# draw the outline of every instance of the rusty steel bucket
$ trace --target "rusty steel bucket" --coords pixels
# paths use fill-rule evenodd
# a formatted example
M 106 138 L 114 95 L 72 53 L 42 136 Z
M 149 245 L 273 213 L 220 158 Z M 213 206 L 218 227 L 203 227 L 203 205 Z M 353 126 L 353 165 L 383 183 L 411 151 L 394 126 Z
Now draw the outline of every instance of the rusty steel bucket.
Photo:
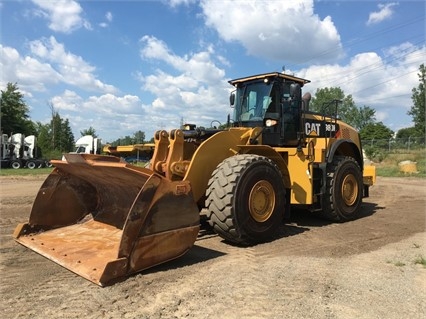
M 66 161 L 51 161 L 55 168 L 42 185 L 33 204 L 28 223 L 18 224 L 13 235 L 16 241 L 81 276 L 101 286 L 111 284 L 121 278 L 183 255 L 194 245 L 199 229 L 199 210 L 193 198 L 190 184 L 185 181 L 171 181 L 147 169 L 130 165 L 116 157 L 86 154 L 65 154 Z

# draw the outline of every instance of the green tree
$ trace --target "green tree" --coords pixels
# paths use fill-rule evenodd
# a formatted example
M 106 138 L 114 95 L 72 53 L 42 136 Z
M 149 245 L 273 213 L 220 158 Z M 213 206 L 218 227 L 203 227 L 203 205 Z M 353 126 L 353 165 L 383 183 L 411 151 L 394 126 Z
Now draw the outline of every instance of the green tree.
M 382 122 L 379 122 L 375 123 L 370 123 L 364 126 L 360 131 L 360 135 L 362 140 L 374 140 L 372 139 L 379 140 L 384 139 L 388 140 L 389 139 L 393 136 L 394 132 L 383 124 Z
M 87 129 L 83 129 L 85 130 L 80 131 L 81 137 L 82 137 L 86 135 L 90 135 L 94 137 L 95 138 L 97 138 L 98 137 L 96 133 L 96 130 L 91 126 Z
M 144 143 L 145 139 L 145 132 L 138 130 L 140 131 L 135 132 L 134 135 L 135 144 L 139 144 Z
M 52 115 L 50 130 L 50 135 L 52 143 L 51 149 L 63 152 L 71 152 L 74 148 L 74 136 L 70 127 L 69 120 L 61 118 L 59 112 L 55 110 L 53 105 L 51 102 L 49 105 L 51 109 Z
M 419 84 L 417 88 L 412 89 L 412 97 L 413 104 L 408 112 L 408 115 L 411 115 L 413 119 L 415 130 L 416 128 L 416 135 L 419 137 L 424 137 L 426 132 L 425 129 L 425 98 L 426 94 L 425 89 L 426 69 L 424 64 L 421 64 L 419 68 L 419 74 L 418 72 L 419 80 Z
M 394 132 L 387 127 L 381 122 L 371 123 L 364 126 L 360 133 L 361 139 L 365 141 L 370 140 L 372 144 L 365 145 L 364 149 L 366 154 L 368 158 L 374 161 L 380 162 L 386 158 L 388 154 L 385 150 L 389 145 L 389 141 L 393 136 Z
M 120 137 L 120 138 L 116 140 L 111 143 L 112 146 L 127 145 L 140 144 L 145 143 L 145 132 L 139 130 L 132 135 L 134 136 L 130 136 L 128 135 L 124 137 Z
M 29 112 L 29 108 L 26 104 L 24 100 L 24 96 L 19 90 L 17 83 L 13 84 L 9 82 L 5 90 L 1 90 L 1 97 L 0 101 L 1 111 L 1 129 L 4 134 L 19 133 L 26 135 L 30 135 L 34 134 L 35 127 L 34 123 L 30 119 L 28 114 Z
M 370 124 L 374 124 L 376 121 L 375 112 L 377 112 L 373 109 L 369 107 L 364 105 L 365 106 L 357 108 L 359 107 L 352 108 L 348 115 L 347 113 L 347 117 L 346 121 L 355 128 L 360 131 L 367 125 Z
M 333 87 L 329 88 L 327 87 L 325 88 L 317 89 L 315 95 L 312 99 L 310 105 L 310 109 L 317 112 L 328 115 L 332 115 L 337 114 L 345 122 L 351 125 L 350 120 L 354 117 L 354 113 L 356 113 L 356 108 L 355 103 L 351 95 L 345 96 L 343 90 L 339 87 Z
M 337 87 L 328 88 L 318 89 L 311 102 L 311 110 L 322 114 L 331 115 L 337 114 L 340 119 L 360 131 L 365 126 L 369 124 L 374 124 L 376 121 L 375 114 L 375 110 L 368 106 L 357 107 L 351 95 L 346 96 L 341 88 Z
M 37 126 L 38 144 L 44 157 L 49 159 L 56 158 L 61 158 L 63 152 L 64 153 L 69 152 L 74 150 L 74 136 L 71 129 L 70 124 L 68 119 L 63 119 L 57 111 L 55 111 L 52 105 L 50 105 L 52 110 L 52 118 L 50 123 L 44 124 L 37 122 Z
M 124 137 L 120 137 L 120 138 L 116 140 L 111 143 L 112 146 L 128 145 L 132 145 L 133 143 L 133 142 L 132 138 L 128 135 Z
M 414 137 L 417 135 L 417 131 L 415 127 L 411 127 L 407 128 L 403 128 L 397 131 L 396 138 L 401 139 L 407 139 L 410 137 Z
M 70 151 L 74 150 L 75 145 L 74 144 L 74 136 L 72 132 L 72 130 L 70 126 L 69 120 L 68 118 L 64 120 L 62 120 L 61 127 L 61 133 L 60 137 L 61 145 L 62 150 L 66 151 Z
M 46 157 L 50 158 L 49 153 L 50 153 L 52 149 L 51 145 L 50 126 L 49 124 L 44 124 L 40 122 L 36 122 L 36 130 L 38 137 L 37 142 L 37 146 L 41 149 L 41 153 L 42 153 L 44 157 Z

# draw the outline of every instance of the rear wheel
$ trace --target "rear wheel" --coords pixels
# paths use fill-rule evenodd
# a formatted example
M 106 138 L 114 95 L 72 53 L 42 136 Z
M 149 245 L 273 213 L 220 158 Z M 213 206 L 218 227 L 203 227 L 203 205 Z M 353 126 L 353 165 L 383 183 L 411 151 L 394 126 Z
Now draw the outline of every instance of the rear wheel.
M 352 220 L 358 217 L 360 212 L 360 207 L 362 203 L 363 187 L 363 180 L 361 168 L 357 162 L 352 157 L 336 156 L 327 169 L 327 182 L 326 189 L 330 191 L 326 196 L 322 214 L 322 216 L 333 221 L 345 221 Z
M 282 222 L 285 209 L 285 190 L 281 173 L 275 164 L 269 159 L 263 156 L 248 154 L 242 154 L 225 159 L 216 169 L 213 173 L 209 183 L 206 195 L 206 209 L 209 221 L 215 232 L 225 239 L 236 244 L 247 245 L 253 244 L 267 240 L 274 236 Z
M 21 160 L 16 159 L 18 160 L 13 160 L 10 165 L 12 167 L 10 168 L 17 169 L 18 169 L 22 167 L 22 163 Z
M 27 162 L 26 167 L 30 169 L 35 169 L 37 167 L 37 163 L 35 161 L 31 160 L 30 160 L 28 161 Z

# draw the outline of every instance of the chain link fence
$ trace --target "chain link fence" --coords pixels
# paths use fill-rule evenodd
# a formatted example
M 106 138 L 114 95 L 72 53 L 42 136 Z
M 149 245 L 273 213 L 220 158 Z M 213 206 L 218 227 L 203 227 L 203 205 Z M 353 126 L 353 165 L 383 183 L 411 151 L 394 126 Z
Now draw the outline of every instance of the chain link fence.
M 392 138 L 387 140 L 385 139 L 380 139 L 362 140 L 363 148 L 368 149 L 368 148 L 373 149 L 384 151 L 390 153 L 405 153 L 416 150 L 421 150 L 426 148 L 425 137 L 409 137 L 407 138 Z

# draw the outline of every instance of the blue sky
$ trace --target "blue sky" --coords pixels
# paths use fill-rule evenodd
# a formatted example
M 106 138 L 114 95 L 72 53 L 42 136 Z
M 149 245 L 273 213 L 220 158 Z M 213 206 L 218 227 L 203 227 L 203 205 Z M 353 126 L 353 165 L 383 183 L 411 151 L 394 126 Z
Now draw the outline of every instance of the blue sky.
M 314 94 L 318 88 L 340 87 L 346 95 L 351 94 L 357 106 L 368 106 L 376 109 L 376 119 L 395 131 L 413 125 L 407 113 L 412 104 L 411 90 L 419 85 L 418 70 L 421 63 L 426 63 L 425 26 L 426 5 L 424 1 L 349 1 L 271 0 L 267 1 L 181 0 L 147 1 L 4 0 L 0 2 L 1 24 L 0 56 L 1 70 L 0 89 L 4 89 L 8 82 L 17 83 L 29 107 L 31 120 L 47 123 L 51 116 L 51 105 L 64 118 L 68 118 L 76 139 L 81 136 L 79 131 L 93 127 L 104 142 L 115 140 L 140 130 L 144 131 L 148 140 L 156 130 L 178 128 L 182 121 L 208 127 L 214 119 L 223 123 L 230 112 L 228 80 L 260 73 L 280 71 L 284 65 L 286 72 L 312 80 L 303 90 Z

